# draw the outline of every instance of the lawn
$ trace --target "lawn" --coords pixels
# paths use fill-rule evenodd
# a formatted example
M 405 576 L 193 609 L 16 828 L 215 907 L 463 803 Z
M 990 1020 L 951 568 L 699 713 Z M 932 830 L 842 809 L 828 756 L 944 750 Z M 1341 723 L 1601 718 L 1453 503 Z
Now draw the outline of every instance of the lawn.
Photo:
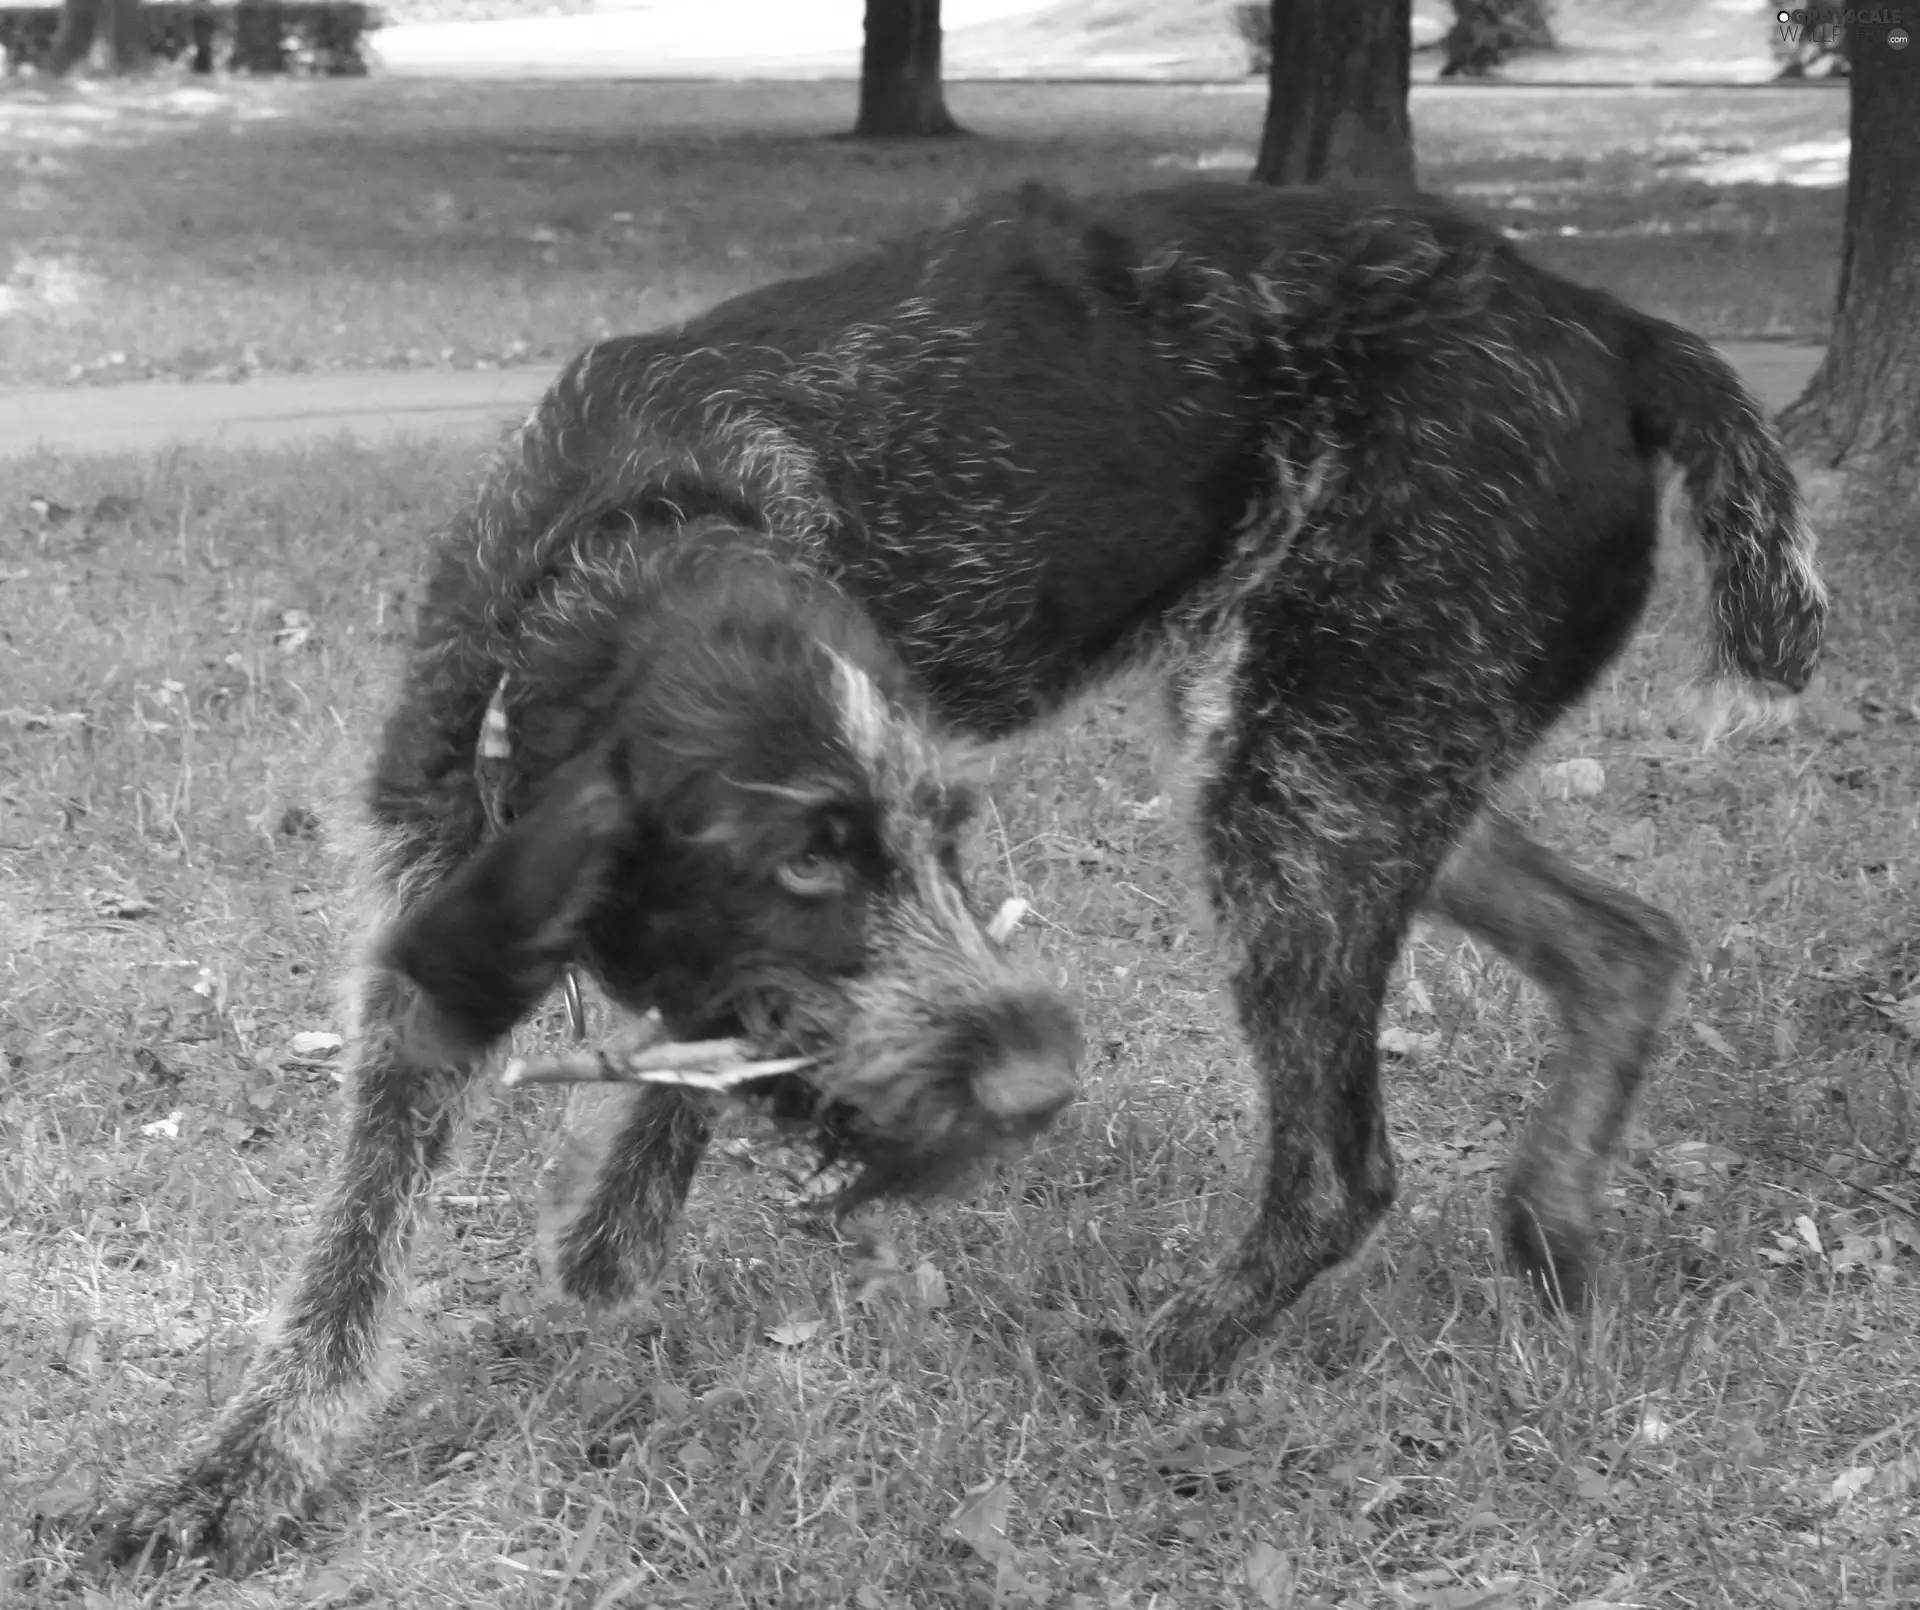
M 1037 174 L 1082 187 L 1153 183 L 1198 170 L 1239 178 L 1250 168 L 1264 102 L 1253 86 L 959 85 L 951 103 L 983 139 L 876 147 L 833 139 L 852 119 L 847 84 L 461 84 L 371 82 L 159 85 L 49 96 L 24 84 L 0 87 L 0 381 L 0 385 L 166 375 L 232 378 L 255 370 L 558 361 L 594 335 L 672 321 L 751 284 L 824 265 L 882 234 L 934 221 L 968 194 Z M 1560 92 L 1425 89 L 1413 97 L 1424 179 L 1522 232 L 1544 257 L 1715 336 L 1823 336 L 1832 299 L 1840 190 L 1764 181 L 1777 154 L 1844 142 L 1846 97 L 1821 90 Z M 1715 183 L 1697 167 L 1746 154 L 1760 179 Z
M 422 538 L 472 482 L 471 451 L 423 445 L 0 463 L 0 1605 L 82 1607 L 755 1607 L 1372 1610 L 1886 1606 L 1920 1601 L 1920 1282 L 1909 1090 L 1920 1069 L 1920 561 L 1882 532 L 1840 524 L 1825 550 L 1840 607 L 1827 674 L 1796 729 L 1703 754 L 1673 716 L 1702 616 L 1700 565 L 1683 543 L 1632 652 L 1516 783 L 1512 805 L 1548 840 L 1682 915 L 1698 955 L 1613 1194 L 1604 1298 L 1578 1327 L 1547 1320 L 1499 1268 L 1488 1236 L 1491 1194 L 1553 1037 L 1543 1005 L 1499 962 L 1437 928 L 1408 946 L 1387 1025 L 1402 1202 L 1368 1256 L 1314 1290 L 1215 1396 L 1108 1400 L 1094 1343 L 1206 1259 L 1241 1217 L 1257 1128 L 1137 699 L 1105 698 L 1082 721 L 1003 758 L 971 855 L 983 896 L 1033 902 L 1032 946 L 1083 1001 L 1090 1049 L 1082 1097 L 1039 1150 L 962 1203 L 875 1219 L 842 1243 L 794 1214 L 788 1158 L 754 1130 L 715 1152 L 654 1311 L 615 1328 L 551 1307 L 531 1277 L 529 1221 L 560 1098 L 532 1092 L 494 1099 L 433 1203 L 406 1322 L 409 1383 L 306 1548 L 247 1582 L 80 1583 L 69 1522 L 130 1475 L 164 1464 L 234 1386 L 273 1286 L 287 1269 L 328 1148 L 337 960 L 351 937 L 336 842 L 403 644 Z M 1086 182 L 1170 173 L 1250 140 L 1258 100 L 1183 92 L 998 90 L 958 104 L 1002 139 L 923 152 L 821 142 L 840 114 L 817 89 L 756 89 L 720 139 L 712 90 L 492 91 L 477 139 L 373 85 L 308 96 L 244 85 L 226 105 L 285 111 L 224 134 L 217 114 L 113 144 L 73 143 L 40 179 L 104 294 L 0 322 L 15 379 L 62 329 L 76 354 L 124 336 L 132 368 L 197 338 L 217 360 L 245 338 L 269 361 L 365 361 L 361 335 L 421 346 L 438 306 L 449 346 L 518 306 L 520 339 L 567 345 L 599 320 L 632 326 L 812 261 L 1024 165 Z M 1838 197 L 1816 189 L 1712 187 L 1616 154 L 1633 143 L 1685 160 L 1830 137 L 1845 104 L 1821 95 L 1660 100 L 1466 95 L 1423 105 L 1425 159 L 1562 265 L 1717 330 L 1815 332 L 1832 285 Z M 192 191 L 198 243 L 138 202 L 186 151 L 219 153 L 219 180 Z M 1598 796 L 1557 799 L 1546 766 L 1584 756 L 1604 770 Z M 401 230 L 391 209 L 432 174 L 454 200 Z M 359 177 L 311 152 L 369 151 L 388 135 Z
M 1551 839 L 1684 915 L 1699 961 L 1614 1194 L 1606 1299 L 1572 1332 L 1543 1318 L 1493 1261 L 1488 1200 L 1551 1036 L 1541 1005 L 1502 965 L 1438 930 L 1411 945 L 1390 1014 L 1402 1204 L 1358 1268 L 1318 1288 L 1215 1397 L 1107 1403 L 1090 1338 L 1195 1267 L 1238 1217 L 1255 1143 L 1247 1088 L 1134 705 L 1113 698 L 1066 732 L 1003 759 L 973 858 L 985 895 L 1024 894 L 1042 917 L 1032 942 L 1083 999 L 1092 1049 L 1082 1098 L 1039 1152 L 963 1204 L 890 1217 L 847 1246 L 796 1220 L 779 1150 L 753 1132 L 715 1156 L 653 1315 L 600 1329 L 547 1306 L 530 1275 L 527 1225 L 557 1097 L 497 1099 L 435 1202 L 407 1324 L 412 1383 L 309 1548 L 253 1581 L 80 1589 L 63 1523 L 128 1474 L 164 1462 L 231 1388 L 314 1191 L 334 1088 L 328 1053 L 295 1036 L 339 1029 L 331 982 L 347 908 L 331 846 L 401 644 L 420 532 L 447 513 L 473 469 L 464 451 L 327 447 L 305 453 L 17 464 L 0 471 L 6 706 L 0 713 L 0 1405 L 0 1601 L 12 1606 L 1068 1606 L 1885 1606 L 1920 1595 L 1911 1494 L 1919 1468 L 1920 1293 L 1908 1122 L 1920 949 L 1912 922 L 1920 769 L 1920 593 L 1911 559 L 1861 537 L 1831 545 L 1843 610 L 1825 688 L 1795 732 L 1704 755 L 1669 717 L 1700 614 L 1698 566 L 1684 549 L 1634 652 L 1540 759 L 1595 758 L 1607 781 L 1598 798 L 1557 802 L 1530 768 L 1514 802 Z M 49 524 L 34 493 L 79 511 Z

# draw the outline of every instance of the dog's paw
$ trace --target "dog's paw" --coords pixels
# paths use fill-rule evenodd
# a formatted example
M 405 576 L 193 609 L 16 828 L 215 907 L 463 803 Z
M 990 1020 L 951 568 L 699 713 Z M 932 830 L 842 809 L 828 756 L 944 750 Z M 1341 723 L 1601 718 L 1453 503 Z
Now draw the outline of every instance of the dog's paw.
M 1214 1301 L 1204 1289 L 1181 1294 L 1162 1307 L 1148 1324 L 1146 1351 L 1165 1390 L 1175 1395 L 1198 1395 L 1220 1389 L 1253 1333 L 1232 1310 Z
M 217 1452 L 176 1473 L 144 1482 L 96 1514 L 87 1526 L 91 1536 L 85 1562 L 96 1574 L 118 1568 L 157 1569 L 173 1562 L 202 1561 L 223 1575 L 242 1576 L 262 1568 L 313 1512 L 321 1495 L 303 1475 L 281 1461 Z
M 1582 1313 L 1590 1300 L 1598 1264 L 1596 1241 L 1589 1217 L 1575 1205 L 1530 1193 L 1521 1184 L 1509 1190 L 1501 1209 L 1503 1239 L 1510 1261 L 1524 1274 L 1549 1309 L 1559 1314 Z
M 573 1220 L 552 1231 L 544 1221 L 540 1227 L 540 1268 L 548 1294 L 576 1305 L 595 1320 L 613 1320 L 639 1309 L 651 1285 L 641 1280 L 641 1265 L 621 1243 L 620 1236 L 592 1223 Z
M 1150 1371 L 1144 1371 L 1133 1334 L 1111 1325 L 1089 1323 L 1086 1316 L 1063 1310 L 1039 1309 L 1025 1335 L 1042 1375 L 1076 1402 L 1081 1413 L 1102 1417 L 1150 1392 Z

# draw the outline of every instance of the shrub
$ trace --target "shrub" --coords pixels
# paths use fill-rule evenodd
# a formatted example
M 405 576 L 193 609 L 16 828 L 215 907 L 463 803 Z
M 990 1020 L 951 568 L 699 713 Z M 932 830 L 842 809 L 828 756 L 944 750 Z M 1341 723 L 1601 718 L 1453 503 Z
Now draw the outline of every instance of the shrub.
M 1768 13 L 1771 51 L 1778 66 L 1776 78 L 1780 80 L 1839 78 L 1850 76 L 1849 32 L 1845 27 L 1804 25 L 1797 30 L 1799 37 L 1795 38 Z
M 1548 15 L 1548 0 L 1453 0 L 1455 20 L 1444 41 L 1445 57 L 1440 76 L 1483 76 L 1519 50 L 1552 50 L 1555 44 Z
M 1233 25 L 1247 51 L 1250 75 L 1263 76 L 1270 71 L 1272 60 L 1272 8 L 1262 0 L 1243 0 L 1232 12 Z M 1417 54 L 1449 41 L 1460 26 L 1458 20 L 1443 40 L 1428 25 L 1429 19 L 1422 13 L 1415 13 L 1412 49 Z M 1545 42 L 1537 48 L 1551 48 L 1552 40 L 1545 18 L 1546 0 L 1505 0 L 1500 9 L 1524 9 L 1539 19 L 1534 37 Z M 1463 0 L 1453 0 L 1457 18 Z
M 364 35 L 381 24 L 378 13 L 360 0 L 242 0 L 237 4 L 212 4 L 194 0 L 151 0 L 141 11 L 148 49 L 154 59 L 172 62 L 185 58 L 194 72 L 209 73 L 222 69 L 234 72 L 320 76 L 360 76 L 368 72 L 363 52 Z M 0 6 L 0 47 L 10 74 L 25 68 L 41 70 L 49 56 L 61 14 L 58 7 L 44 6 Z
M 1249 53 L 1249 74 L 1264 75 L 1270 71 L 1272 58 L 1272 20 L 1270 6 L 1258 0 L 1248 0 L 1235 8 L 1233 15 L 1234 25 Z

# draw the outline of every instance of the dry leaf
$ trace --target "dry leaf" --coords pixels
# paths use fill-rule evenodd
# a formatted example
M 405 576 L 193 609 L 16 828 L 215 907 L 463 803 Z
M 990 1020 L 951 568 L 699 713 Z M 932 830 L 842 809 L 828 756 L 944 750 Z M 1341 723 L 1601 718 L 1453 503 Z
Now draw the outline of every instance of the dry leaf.
M 1699 1019 L 1692 1019 L 1689 1024 L 1694 1034 L 1704 1044 L 1729 1061 L 1738 1061 L 1738 1055 L 1729 1042 L 1716 1030 Z
M 987 933 L 996 943 L 1004 945 L 1010 942 L 1015 932 L 1031 911 L 1030 903 L 1021 897 L 1010 897 L 1004 900 L 987 926 Z
M 1891 1500 L 1901 1500 L 1920 1486 L 1920 1454 L 1909 1454 L 1877 1469 L 1873 1484 L 1874 1495 Z
M 901 1272 L 876 1272 L 859 1281 L 852 1289 L 851 1299 L 857 1307 L 870 1311 L 890 1293 L 896 1293 L 900 1290 Z
M 101 891 L 88 891 L 88 902 L 96 916 L 110 919 L 131 920 L 153 915 L 159 910 L 154 902 L 136 894 Z
M 1605 772 L 1600 763 L 1590 758 L 1582 757 L 1540 767 L 1541 786 L 1548 797 L 1563 800 L 1594 797 L 1602 793 L 1605 787 Z
M 320 1605 L 354 1594 L 358 1586 L 357 1582 L 344 1572 L 335 1568 L 325 1568 L 307 1579 L 301 1586 L 302 1601 L 309 1605 Z
M 1884 995 L 1869 998 L 1871 1005 L 1909 1037 L 1920 1040 L 1920 994 L 1915 994 L 1898 1001 Z
M 1567 1484 L 1578 1497 L 1590 1503 L 1606 1503 L 1610 1493 L 1610 1483 L 1605 1473 L 1590 1466 L 1584 1464 L 1571 1467 L 1566 1472 Z
M 1656 1157 L 1676 1179 L 1699 1180 L 1715 1176 L 1724 1176 L 1745 1164 L 1745 1157 L 1736 1151 L 1713 1142 L 1693 1140 L 1677 1142 L 1656 1151 Z
M 1464 1585 L 1435 1589 L 1417 1597 L 1416 1602 L 1432 1610 L 1512 1610 L 1521 1603 L 1515 1592 L 1517 1584 L 1510 1578 L 1487 1586 Z
M 845 1192 L 858 1176 L 857 1166 L 845 1160 L 820 1168 L 803 1178 L 782 1195 L 789 1205 L 802 1210 L 817 1210 Z
M 275 647 L 284 653 L 292 653 L 304 646 L 312 637 L 315 622 L 308 612 L 298 609 L 287 609 L 280 614 L 281 626 L 273 634 L 272 640 Z
M 141 1133 L 149 1138 L 173 1140 L 179 1138 L 180 1126 L 183 1115 L 182 1110 L 174 1110 L 164 1118 L 145 1123 L 141 1127 Z
M 289 1042 L 289 1049 L 297 1056 L 309 1058 L 320 1058 L 332 1055 L 343 1047 L 344 1041 L 340 1035 L 324 1031 L 302 1031 L 293 1035 Z
M 1220 1475 L 1243 1466 L 1255 1457 L 1250 1451 L 1215 1446 L 1202 1443 L 1164 1456 L 1158 1463 L 1161 1471 L 1169 1475 L 1206 1476 Z
M 780 1346 L 801 1346 L 820 1332 L 826 1322 L 819 1318 L 789 1318 L 770 1328 L 767 1334 L 769 1340 Z
M 914 1268 L 914 1279 L 916 1290 L 923 1305 L 929 1309 L 937 1310 L 947 1307 L 950 1301 L 950 1293 L 948 1283 L 943 1273 L 929 1261 L 923 1261 Z
M 970 1490 L 950 1518 L 949 1525 L 952 1532 L 985 1560 L 997 1566 L 1012 1564 L 1016 1553 L 1010 1541 L 1008 1530 L 1011 1508 L 1011 1486 L 1004 1478 L 996 1478 Z
M 1846 1502 L 1867 1488 L 1875 1474 L 1875 1467 L 1863 1465 L 1843 1470 L 1832 1481 L 1829 1492 L 1830 1500 L 1836 1504 Z
M 1840 736 L 1857 735 L 1865 731 L 1865 720 L 1857 708 L 1832 695 L 1817 695 L 1805 703 L 1806 711 L 1816 726 L 1824 732 Z
M 1248 1550 L 1243 1564 L 1248 1588 L 1267 1610 L 1280 1610 L 1291 1595 L 1294 1573 L 1290 1557 L 1265 1541 L 1255 1541 Z
M 1385 1055 L 1418 1061 L 1438 1048 L 1441 1039 L 1437 1034 L 1408 1030 L 1394 1024 L 1380 1030 L 1377 1043 L 1379 1051 Z
M 93 1494 L 92 1479 L 83 1471 L 72 1473 L 54 1485 L 36 1494 L 28 1503 L 29 1513 L 48 1519 L 59 1519 L 79 1514 L 89 1507 Z
M 690 1413 L 691 1401 L 689 1394 L 677 1384 L 663 1380 L 655 1380 L 651 1390 L 653 1419 L 669 1425 L 675 1425 L 685 1421 Z
M 1639 860 L 1652 856 L 1656 841 L 1655 823 L 1649 818 L 1642 818 L 1615 831 L 1609 839 L 1609 852 L 1618 859 Z
M 580 1380 L 576 1388 L 576 1403 L 581 1416 L 590 1421 L 596 1421 L 613 1413 L 624 1406 L 633 1395 L 631 1386 L 624 1382 L 593 1377 Z
M 1823 1258 L 1827 1255 L 1818 1228 L 1810 1216 L 1802 1214 L 1796 1216 L 1793 1227 L 1800 1240 L 1806 1244 L 1816 1256 Z
M 69 731 L 84 726 L 87 720 L 86 712 L 35 712 L 16 707 L 0 710 L 0 722 L 17 727 L 24 731 Z
M 1565 1610 L 1625 1610 L 1625 1607 L 1641 1603 L 1634 1594 L 1635 1578 L 1632 1572 L 1623 1570 L 1614 1573 L 1600 1588 L 1597 1595 L 1585 1597 L 1567 1606 Z

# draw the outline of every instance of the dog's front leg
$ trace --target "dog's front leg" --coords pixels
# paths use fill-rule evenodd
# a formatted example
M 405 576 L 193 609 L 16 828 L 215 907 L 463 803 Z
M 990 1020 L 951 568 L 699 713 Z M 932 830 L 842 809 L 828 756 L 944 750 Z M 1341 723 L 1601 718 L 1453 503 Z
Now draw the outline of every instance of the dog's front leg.
M 674 1225 L 711 1134 L 707 1098 L 656 1086 L 586 1093 L 574 1115 L 542 1206 L 540 1240 L 543 1271 L 566 1295 L 595 1308 L 615 1308 L 640 1296 L 656 1281 L 667 1256 Z
M 358 1029 L 353 1044 L 344 1139 L 298 1272 L 239 1391 L 183 1465 L 134 1489 L 100 1519 L 94 1554 L 103 1563 L 131 1563 L 142 1557 L 202 1557 L 229 1573 L 252 1571 L 313 1511 L 341 1462 L 391 1386 L 384 1336 L 387 1314 L 403 1281 L 417 1205 L 455 1139 L 471 1077 L 484 1051 L 435 1034 L 426 1022 L 432 1015 L 412 985 L 385 969 L 372 969 L 357 982 Z

